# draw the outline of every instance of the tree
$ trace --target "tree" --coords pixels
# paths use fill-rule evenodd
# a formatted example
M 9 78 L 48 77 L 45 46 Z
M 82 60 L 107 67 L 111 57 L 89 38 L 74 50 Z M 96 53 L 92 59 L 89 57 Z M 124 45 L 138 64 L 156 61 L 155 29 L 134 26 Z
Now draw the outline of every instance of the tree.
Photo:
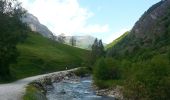
M 63 43 L 65 43 L 65 38 L 66 38 L 64 33 L 63 33 L 59 35 L 58 38 L 58 42 Z
M 101 56 L 105 56 L 104 46 L 103 45 L 102 40 L 99 40 L 98 47 L 99 51 L 98 49 L 98 55 Z
M 104 46 L 103 45 L 102 40 L 97 41 L 99 40 L 96 38 L 92 46 L 91 54 L 90 59 L 91 57 L 91 64 L 94 64 L 97 59 L 101 57 L 105 56 Z
M 76 37 L 72 36 L 71 36 L 70 40 L 70 44 L 73 46 L 76 46 Z
M 96 38 L 91 48 L 92 48 L 91 51 L 90 56 L 90 60 L 91 64 L 94 64 L 96 60 L 98 57 L 98 39 Z
M 22 23 L 20 19 L 24 15 L 25 11 L 20 5 L 21 4 L 16 1 L 18 0 L 1 0 L 0 3 L 0 80 L 2 80 L 6 79 L 10 76 L 10 72 L 9 68 L 10 64 L 15 62 L 17 57 L 19 53 L 18 54 L 17 49 L 16 47 L 17 43 L 23 40 L 24 39 L 23 36 L 27 36 L 23 32 L 28 29 L 25 24 Z

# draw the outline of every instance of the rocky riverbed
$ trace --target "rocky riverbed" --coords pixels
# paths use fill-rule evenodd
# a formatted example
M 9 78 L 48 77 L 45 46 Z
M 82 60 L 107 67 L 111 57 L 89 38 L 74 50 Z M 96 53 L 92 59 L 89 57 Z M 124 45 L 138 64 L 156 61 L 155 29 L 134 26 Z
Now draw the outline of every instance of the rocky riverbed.
M 49 100 L 115 100 L 115 98 L 120 99 L 118 100 L 123 100 L 123 96 L 121 94 L 122 87 L 118 86 L 114 88 L 107 89 L 103 89 L 101 90 L 94 86 L 92 81 L 92 77 L 91 76 L 85 77 L 79 77 L 74 74 L 74 70 L 72 70 L 70 71 L 59 72 L 57 73 L 48 75 L 40 78 L 30 83 L 32 85 L 40 90 L 48 99 Z M 38 97 L 42 99 L 40 94 Z
M 54 88 L 48 90 L 47 92 L 47 96 L 48 100 L 114 100 L 114 97 L 108 96 L 100 96 L 96 95 L 96 91 L 93 89 L 92 82 L 92 78 L 91 76 L 87 77 L 85 77 L 81 78 L 74 75 L 71 77 L 68 78 L 70 79 L 65 79 L 59 82 L 53 83 L 53 86 Z

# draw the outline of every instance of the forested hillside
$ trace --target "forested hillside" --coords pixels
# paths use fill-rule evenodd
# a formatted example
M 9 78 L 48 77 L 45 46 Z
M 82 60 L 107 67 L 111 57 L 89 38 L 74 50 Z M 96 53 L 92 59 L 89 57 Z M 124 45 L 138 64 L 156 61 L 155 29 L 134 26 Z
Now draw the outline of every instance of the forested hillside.
M 113 87 L 117 85 L 123 86 L 122 92 L 125 100 L 169 100 L 170 98 L 169 93 L 170 95 L 170 0 L 163 0 L 158 3 L 152 6 L 149 10 L 144 13 L 140 19 L 136 23 L 130 32 L 125 34 L 111 43 L 108 47 L 106 57 L 99 59 L 95 66 L 94 77 L 95 75 L 95 81 L 98 86 L 102 88 L 109 87 Z

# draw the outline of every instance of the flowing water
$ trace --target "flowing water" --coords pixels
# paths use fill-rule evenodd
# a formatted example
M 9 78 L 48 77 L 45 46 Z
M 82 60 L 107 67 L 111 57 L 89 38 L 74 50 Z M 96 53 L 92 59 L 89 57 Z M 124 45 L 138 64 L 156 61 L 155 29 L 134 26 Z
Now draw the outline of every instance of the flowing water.
M 84 77 L 86 78 L 81 78 L 80 81 L 69 81 L 71 80 L 66 81 L 62 81 L 57 83 L 53 83 L 54 88 L 49 90 L 48 89 L 47 96 L 48 100 L 114 100 L 114 98 L 113 97 L 109 97 L 97 96 L 91 85 L 92 85 L 92 78 L 90 77 Z

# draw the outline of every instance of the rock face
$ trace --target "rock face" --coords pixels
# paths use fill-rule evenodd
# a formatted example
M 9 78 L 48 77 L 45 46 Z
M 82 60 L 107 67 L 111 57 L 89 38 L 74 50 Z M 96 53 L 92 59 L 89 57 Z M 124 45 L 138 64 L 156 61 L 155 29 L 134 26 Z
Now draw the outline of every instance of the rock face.
M 24 23 L 28 24 L 28 25 L 31 29 L 31 30 L 39 33 L 46 37 L 50 38 L 53 37 L 53 33 L 45 26 L 40 23 L 38 19 L 38 18 L 33 15 L 29 13 L 27 13 L 26 16 L 23 17 L 22 20 Z
M 158 48 L 165 46 L 163 45 L 167 45 L 170 35 L 170 0 L 162 0 L 154 5 L 145 12 L 142 16 L 135 24 L 131 31 L 125 36 L 117 43 L 111 48 L 108 49 L 107 55 L 112 56 L 122 56 L 128 54 L 135 53 L 133 52 L 137 51 L 141 49 L 154 48 L 160 49 Z
M 152 38 L 148 36 L 152 35 L 160 35 L 161 33 L 165 33 L 165 28 L 164 23 L 159 23 L 162 22 L 163 18 L 163 17 L 167 16 L 168 13 L 170 8 L 170 0 L 163 0 L 158 3 L 154 5 L 144 13 L 142 17 L 137 21 L 131 32 L 132 35 L 135 35 L 135 37 L 144 39 L 145 38 Z

